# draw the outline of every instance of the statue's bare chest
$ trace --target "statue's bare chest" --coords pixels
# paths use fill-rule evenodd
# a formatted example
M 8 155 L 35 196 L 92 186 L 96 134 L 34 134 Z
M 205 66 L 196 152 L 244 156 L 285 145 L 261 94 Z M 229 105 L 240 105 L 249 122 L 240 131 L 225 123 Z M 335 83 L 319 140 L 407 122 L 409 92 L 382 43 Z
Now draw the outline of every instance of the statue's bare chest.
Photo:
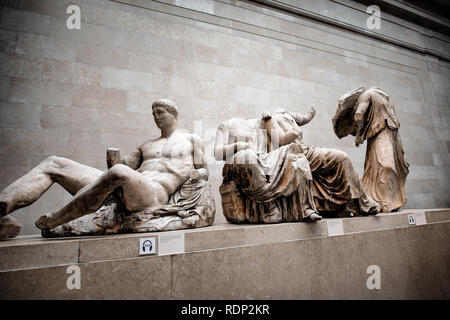
M 178 135 L 167 138 L 163 138 L 153 141 L 146 143 L 140 147 L 143 155 L 144 160 L 150 159 L 173 158 L 183 158 L 191 155 L 192 151 L 192 145 L 189 139 L 183 136 Z

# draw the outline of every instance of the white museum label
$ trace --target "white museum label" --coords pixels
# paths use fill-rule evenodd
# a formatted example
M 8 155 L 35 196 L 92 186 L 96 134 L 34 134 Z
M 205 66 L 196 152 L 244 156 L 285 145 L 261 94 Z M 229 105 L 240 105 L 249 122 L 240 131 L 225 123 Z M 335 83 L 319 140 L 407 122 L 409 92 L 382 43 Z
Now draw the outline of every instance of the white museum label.
M 426 221 L 426 217 L 424 212 L 419 212 L 415 214 L 416 225 L 423 225 L 427 223 Z
M 416 224 L 415 215 L 413 214 L 408 214 L 408 222 L 410 225 L 414 225 Z
M 158 255 L 165 255 L 176 254 L 185 252 L 185 241 L 184 232 L 176 231 L 177 232 L 172 232 L 164 234 L 159 234 L 159 248 Z
M 147 238 L 140 238 L 139 249 L 139 254 L 141 255 L 145 255 L 156 254 L 156 248 L 157 244 L 156 241 L 156 237 L 149 237 Z
M 342 220 L 340 219 L 328 219 L 327 221 L 328 231 L 328 235 L 330 236 L 339 235 L 343 235 L 344 233 Z

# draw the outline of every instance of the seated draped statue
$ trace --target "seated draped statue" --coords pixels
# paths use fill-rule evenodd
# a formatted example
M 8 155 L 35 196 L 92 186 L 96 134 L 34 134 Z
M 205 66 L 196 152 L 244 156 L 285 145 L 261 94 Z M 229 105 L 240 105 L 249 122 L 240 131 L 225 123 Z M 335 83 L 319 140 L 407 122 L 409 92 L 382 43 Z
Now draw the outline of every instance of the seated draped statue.
M 6 238 L 14 236 L 18 233 L 16 224 L 15 232 L 11 232 L 11 217 L 4 217 L 13 211 L 31 204 L 41 197 L 53 183 L 57 183 L 74 196 L 69 203 L 56 212 L 43 215 L 36 221 L 36 225 L 45 237 L 59 236 L 105 234 L 125 232 L 142 232 L 179 229 L 207 226 L 213 224 L 215 212 L 214 201 L 207 182 L 208 172 L 203 152 L 203 143 L 197 135 L 185 133 L 177 128 L 178 109 L 174 102 L 166 99 L 160 99 L 152 104 L 154 121 L 161 132 L 160 138 L 143 142 L 137 149 L 122 159 L 117 149 L 108 148 L 107 161 L 108 170 L 104 173 L 97 169 L 76 162 L 66 158 L 52 156 L 43 161 L 39 165 L 4 189 L 0 194 L 0 235 Z
M 339 150 L 306 146 L 303 142 L 300 127 L 311 121 L 315 114 L 315 108 L 305 115 L 278 109 L 272 114 L 265 111 L 260 119 L 252 119 L 234 118 L 226 121 L 219 126 L 216 137 L 215 156 L 217 160 L 225 160 L 223 171 L 223 180 L 220 190 L 224 215 L 228 221 L 235 223 L 268 223 L 298 221 L 315 221 L 322 218 L 317 212 L 330 211 L 337 212 L 341 215 L 377 214 L 381 206 L 367 196 L 347 154 Z
M 350 134 L 355 135 L 355 145 L 358 146 L 367 140 L 367 145 L 362 183 L 368 195 L 382 205 L 382 212 L 389 212 L 397 210 L 406 203 L 405 181 L 409 171 L 409 165 L 404 156 L 403 148 L 398 130 L 400 126 L 393 104 L 387 94 L 377 87 L 366 89 L 361 87 L 344 94 L 339 100 L 339 105 L 333 120 L 333 125 L 336 135 L 341 138 Z

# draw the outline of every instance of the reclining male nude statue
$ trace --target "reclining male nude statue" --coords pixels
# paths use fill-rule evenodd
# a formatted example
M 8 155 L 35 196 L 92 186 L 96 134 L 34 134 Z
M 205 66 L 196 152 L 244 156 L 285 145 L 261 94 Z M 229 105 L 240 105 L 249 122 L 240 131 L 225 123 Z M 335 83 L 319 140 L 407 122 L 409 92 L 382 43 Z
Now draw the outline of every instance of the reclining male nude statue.
M 305 115 L 295 112 L 289 112 L 279 108 L 272 114 L 265 112 L 260 119 L 250 119 L 234 118 L 226 121 L 219 126 L 216 137 L 215 155 L 217 160 L 225 160 L 222 185 L 220 189 L 224 214 L 228 221 L 236 223 L 271 223 L 288 221 L 315 221 L 321 218 L 318 212 L 331 211 L 350 216 L 357 215 L 378 214 L 380 205 L 368 197 L 347 154 L 339 150 L 306 146 L 303 142 L 300 127 L 310 122 L 315 114 L 315 108 Z
M 88 234 L 99 234 L 125 232 L 140 232 L 176 229 L 211 225 L 214 221 L 215 207 L 207 184 L 208 172 L 203 153 L 203 143 L 197 135 L 185 133 L 177 128 L 178 109 L 174 102 L 166 99 L 160 99 L 152 104 L 154 120 L 162 135 L 154 140 L 147 140 L 122 160 L 117 160 L 117 152 L 109 148 L 108 169 L 105 173 L 99 170 L 62 157 L 51 156 L 42 162 L 28 173 L 11 184 L 0 193 L 0 215 L 3 217 L 17 209 L 30 205 L 38 199 L 56 182 L 74 196 L 69 203 L 58 211 L 41 216 L 35 223 L 44 236 L 54 236 Z M 4 238 L 14 236 L 6 234 Z

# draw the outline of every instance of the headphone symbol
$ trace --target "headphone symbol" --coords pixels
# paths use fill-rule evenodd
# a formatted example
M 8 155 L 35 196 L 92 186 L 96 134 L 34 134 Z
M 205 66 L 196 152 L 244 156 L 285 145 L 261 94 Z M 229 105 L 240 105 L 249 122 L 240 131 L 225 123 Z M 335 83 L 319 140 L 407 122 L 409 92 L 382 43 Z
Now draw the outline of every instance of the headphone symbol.
M 147 247 L 149 252 L 151 251 L 153 246 L 151 241 L 149 240 L 147 240 L 143 242 L 142 246 L 142 250 L 145 252 L 147 251 Z

